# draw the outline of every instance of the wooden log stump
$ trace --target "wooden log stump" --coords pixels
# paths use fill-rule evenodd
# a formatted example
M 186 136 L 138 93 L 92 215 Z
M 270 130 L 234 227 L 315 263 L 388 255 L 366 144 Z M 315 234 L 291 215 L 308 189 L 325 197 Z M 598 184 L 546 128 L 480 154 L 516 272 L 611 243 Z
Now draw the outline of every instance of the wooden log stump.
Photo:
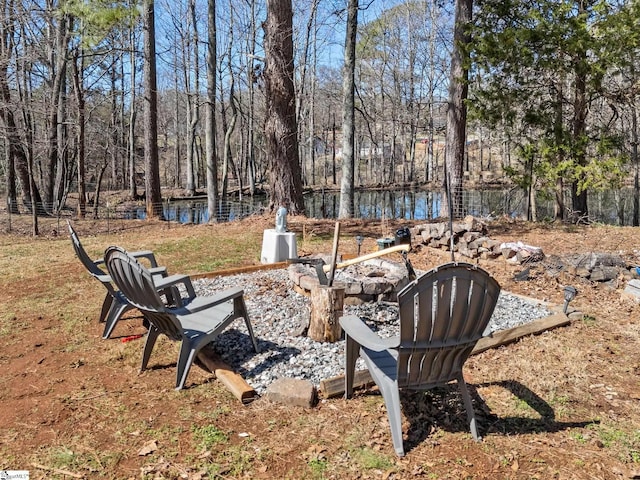
M 311 309 L 308 336 L 315 341 L 322 342 L 335 342 L 340 340 L 342 331 L 339 323 L 339 319 L 343 314 L 343 308 L 345 292 L 345 285 L 335 285 L 331 286 L 323 285 L 316 285 L 311 290 Z

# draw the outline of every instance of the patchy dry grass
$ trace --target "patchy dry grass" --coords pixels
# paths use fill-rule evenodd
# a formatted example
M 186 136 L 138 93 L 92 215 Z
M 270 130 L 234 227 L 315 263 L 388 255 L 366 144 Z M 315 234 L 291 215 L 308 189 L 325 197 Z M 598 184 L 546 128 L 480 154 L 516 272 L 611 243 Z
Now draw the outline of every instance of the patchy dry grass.
M 44 237 L 34 239 L 18 234 L 0 234 L 0 288 L 4 292 L 0 319 L 0 421 L 0 469 L 29 469 L 36 478 L 65 478 L 65 472 L 86 478 L 410 478 L 612 479 L 631 478 L 640 471 L 640 361 L 637 354 L 640 337 L 638 306 L 621 300 L 619 292 L 573 279 L 580 293 L 574 304 L 587 315 L 572 325 L 471 357 L 466 370 L 485 440 L 476 444 L 466 430 L 464 409 L 455 388 L 404 396 L 406 458 L 397 459 L 391 444 L 384 403 L 375 390 L 359 393 L 351 400 L 323 400 L 313 409 L 290 408 L 260 400 L 243 407 L 211 374 L 194 367 L 186 391 L 173 391 L 177 345 L 162 338 L 154 351 L 149 371 L 138 373 L 142 340 L 121 343 L 118 338 L 145 332 L 135 312 L 119 324 L 113 340 L 101 340 L 102 328 L 96 321 L 105 289 L 88 276 L 74 254 L 64 230 L 54 221 L 43 224 Z M 256 218 L 228 224 L 191 226 L 135 221 L 110 225 L 89 221 L 74 222 L 87 251 L 98 258 L 111 243 L 130 250 L 151 249 L 170 272 L 199 273 L 259 263 L 263 229 L 272 227 L 271 218 Z M 629 256 L 638 239 L 636 229 L 608 227 L 571 227 L 502 223 L 490 226 L 490 236 L 503 241 L 521 240 L 555 254 L 595 251 L 621 252 Z M 499 260 L 480 263 L 497 277 L 504 289 L 560 304 L 562 280 L 534 270 L 530 282 L 514 282 L 516 268 Z M 298 234 L 298 250 L 301 255 L 331 250 L 334 222 L 292 218 L 289 227 Z M 397 225 L 350 221 L 342 224 L 341 253 L 356 253 L 355 234 L 367 236 L 361 252 L 375 250 L 375 238 L 391 232 Z M 422 248 L 411 255 L 417 269 L 448 261 L 448 253 Z M 29 231 L 26 226 L 13 225 L 16 232 Z

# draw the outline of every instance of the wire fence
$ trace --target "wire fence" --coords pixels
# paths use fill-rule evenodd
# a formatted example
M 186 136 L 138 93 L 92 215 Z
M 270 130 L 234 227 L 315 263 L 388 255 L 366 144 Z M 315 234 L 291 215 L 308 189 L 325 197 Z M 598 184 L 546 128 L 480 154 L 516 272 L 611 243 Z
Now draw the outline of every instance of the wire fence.
M 355 191 L 354 217 L 364 219 L 389 219 L 423 221 L 441 220 L 449 217 L 448 203 L 443 191 L 411 190 L 369 190 Z M 526 192 L 516 188 L 487 190 L 462 190 L 453 204 L 455 208 L 453 217 L 457 219 L 470 215 L 480 218 L 505 217 L 531 219 Z M 594 193 L 589 198 L 590 216 L 580 219 L 585 222 L 599 222 L 617 225 L 632 225 L 633 191 L 624 190 Z M 146 204 L 142 202 L 125 202 L 118 204 L 106 204 L 95 207 L 87 206 L 84 218 L 92 221 L 96 232 L 109 232 L 135 227 L 136 223 L 129 220 L 146 220 Z M 201 224 L 210 222 L 206 197 L 193 199 L 167 200 L 157 206 L 168 229 L 177 224 Z M 265 213 L 269 200 L 263 196 L 246 197 L 240 199 L 234 197 L 219 203 L 216 222 L 224 222 L 238 220 L 252 215 Z M 322 219 L 335 219 L 339 216 L 340 192 L 323 190 L 304 194 L 306 217 Z M 32 224 L 31 213 L 27 206 L 20 204 L 15 213 L 5 207 L 0 209 L 0 232 L 29 231 Z M 74 208 L 67 207 L 54 214 L 39 215 L 38 220 L 39 228 L 44 233 L 61 231 L 66 220 L 79 217 Z M 539 198 L 536 204 L 536 220 L 554 219 L 554 202 L 549 199 Z M 45 211 L 52 212 L 51 208 L 44 206 Z M 570 205 L 570 199 L 566 198 L 566 205 Z
M 147 216 L 147 205 L 143 202 L 124 202 L 117 205 L 99 205 L 95 207 L 89 204 L 86 208 L 83 219 L 91 223 L 91 227 L 94 233 L 109 233 L 134 228 L 139 224 L 131 220 L 145 220 Z M 168 200 L 154 205 L 156 211 L 162 212 L 161 217 L 168 229 L 177 224 L 203 224 L 208 223 L 210 219 L 206 197 L 202 199 L 178 200 Z M 12 210 L 6 207 L 0 209 L 0 231 L 5 232 L 26 233 L 30 232 L 33 226 L 33 215 L 30 207 L 20 203 Z M 38 228 L 41 233 L 55 235 L 64 229 L 67 220 L 74 220 L 79 218 L 77 210 L 71 207 L 67 206 L 54 213 L 51 205 L 44 204 L 40 207 L 43 211 L 37 217 Z M 262 213 L 265 207 L 263 202 L 253 200 L 247 201 L 236 200 L 219 202 L 217 213 L 217 222 L 226 222 L 240 219 L 252 215 Z

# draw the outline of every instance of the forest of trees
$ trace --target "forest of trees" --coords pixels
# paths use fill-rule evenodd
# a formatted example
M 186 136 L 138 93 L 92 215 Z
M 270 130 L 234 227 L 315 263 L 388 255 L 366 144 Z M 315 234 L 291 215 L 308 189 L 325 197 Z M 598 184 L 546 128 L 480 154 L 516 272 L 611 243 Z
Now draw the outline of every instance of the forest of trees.
M 126 1 L 80 0 L 1 0 L 0 61 L 0 184 L 9 212 L 18 213 L 23 205 L 35 215 L 54 215 L 66 208 L 69 193 L 79 194 L 77 215 L 82 216 L 99 204 L 101 190 L 126 190 L 132 199 L 146 198 L 148 215 L 157 216 L 161 186 L 181 190 L 185 196 L 208 194 L 210 217 L 215 220 L 218 200 L 230 194 L 252 195 L 267 190 L 272 208 L 284 203 L 293 213 L 303 213 L 302 192 L 305 186 L 332 185 L 341 190 L 340 216 L 352 216 L 353 189 L 359 186 L 427 185 L 449 189 L 454 208 L 468 168 L 495 169 L 527 192 L 534 220 L 536 196 L 555 198 L 557 220 L 588 217 L 588 192 L 619 187 L 631 180 L 635 189 L 633 224 L 640 224 L 637 106 L 640 64 L 640 0 L 419 0 L 407 1 L 243 0 Z M 480 164 L 463 161 L 472 145 L 479 145 Z M 570 191 L 570 204 L 566 205 L 564 191 Z

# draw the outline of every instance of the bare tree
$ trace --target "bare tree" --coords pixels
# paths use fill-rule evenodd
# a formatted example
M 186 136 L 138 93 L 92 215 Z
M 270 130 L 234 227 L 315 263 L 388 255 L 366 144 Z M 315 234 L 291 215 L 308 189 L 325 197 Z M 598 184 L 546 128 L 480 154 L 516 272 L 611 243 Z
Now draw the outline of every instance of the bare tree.
M 50 89 L 49 96 L 51 101 L 46 103 L 44 107 L 48 109 L 48 141 L 46 147 L 48 151 L 48 157 L 47 174 L 44 179 L 44 200 L 47 205 L 51 205 L 56 212 L 62 207 L 59 203 L 64 188 L 63 184 L 54 184 L 55 179 L 62 181 L 63 177 L 56 172 L 66 170 L 65 160 L 60 143 L 65 144 L 65 131 L 61 126 L 64 122 L 64 108 L 66 84 L 68 46 L 72 20 L 68 14 L 59 12 L 51 17 L 47 30 L 53 38 L 47 44 L 48 52 L 47 52 L 49 72 L 48 84 Z M 81 211 L 84 216 L 84 204 Z
M 183 41 L 183 56 L 185 60 L 183 67 L 184 84 L 186 96 L 187 118 L 188 123 L 187 127 L 186 172 L 187 176 L 186 181 L 186 191 L 187 195 L 192 196 L 196 193 L 196 189 L 198 185 L 198 178 L 196 173 L 197 157 L 198 152 L 196 143 L 197 135 L 197 128 L 200 116 L 199 107 L 199 53 L 198 24 L 196 16 L 196 11 L 195 0 L 189 0 L 187 29 L 191 28 L 192 32 L 187 30 L 184 34 Z
M 23 202 L 34 214 L 33 232 L 36 236 L 38 232 L 36 213 L 45 213 L 39 191 L 33 176 L 32 157 L 27 151 L 21 132 L 28 133 L 25 128 L 20 129 L 12 107 L 11 89 L 9 85 L 9 67 L 13 58 L 15 46 L 14 42 L 15 28 L 18 17 L 13 0 L 4 0 L 1 5 L 2 22 L 0 22 L 0 116 L 4 130 L 4 135 L 9 155 L 9 164 L 13 166 L 22 189 Z M 17 203 L 15 198 L 11 198 L 15 192 L 9 191 L 9 203 L 16 212 Z
M 84 56 L 82 44 L 73 50 L 72 69 L 72 75 L 75 98 L 76 98 L 77 117 L 76 122 L 77 170 L 78 199 L 77 212 L 78 218 L 84 218 L 86 213 L 86 199 L 85 168 L 85 145 L 85 123 L 86 119 L 85 106 L 84 75 Z
M 343 138 L 342 161 L 342 175 L 340 193 L 339 218 L 351 218 L 354 214 L 354 189 L 355 157 L 354 147 L 355 129 L 355 65 L 358 4 L 358 0 L 349 0 L 346 34 L 343 74 L 343 122 L 342 126 Z
M 208 0 L 208 7 L 207 11 L 208 27 L 207 64 L 207 96 L 205 108 L 206 108 L 206 122 L 205 126 L 207 178 L 207 205 L 209 218 L 209 222 L 216 222 L 218 217 L 218 210 L 217 206 L 218 198 L 216 143 L 216 128 L 215 105 L 216 88 L 217 36 L 216 0 Z
M 157 100 L 156 61 L 155 36 L 155 15 L 154 0 L 145 0 L 143 17 L 144 21 L 144 118 L 145 126 L 144 140 L 146 209 L 148 218 L 156 218 L 162 215 L 162 203 L 159 169 L 159 160 L 157 140 L 158 125 Z
M 302 13 L 308 14 L 304 28 L 300 25 L 302 46 L 299 54 L 298 71 L 296 75 L 296 86 L 298 137 L 301 149 L 301 157 L 303 182 L 315 184 L 314 127 L 315 92 L 317 68 L 317 27 L 316 23 L 318 10 L 319 0 L 312 0 L 310 5 L 304 5 Z M 307 155 L 311 161 L 311 166 L 307 167 Z M 306 142 L 308 145 L 308 149 L 303 148 Z M 311 171 L 307 172 L 308 167 Z
M 466 137 L 466 129 L 467 111 L 465 103 L 468 92 L 468 46 L 470 39 L 468 31 L 472 16 L 473 0 L 456 0 L 454 35 L 454 46 L 452 51 L 449 87 L 449 103 L 447 113 L 446 147 L 445 154 L 445 190 L 447 194 L 442 205 L 441 216 L 459 216 L 462 211 L 462 191 L 464 152 Z
M 135 159 L 136 159 L 136 135 L 135 135 L 137 119 L 137 110 L 136 106 L 137 92 L 136 55 L 138 40 L 138 36 L 136 30 L 135 25 L 132 25 L 129 32 L 130 88 L 129 122 L 128 137 L 128 161 L 129 195 L 131 199 L 137 199 L 138 195 L 137 191 Z
M 265 38 L 265 53 L 266 57 L 264 73 L 266 102 L 265 136 L 269 168 L 270 199 L 268 207 L 272 210 L 279 206 L 285 206 L 292 214 L 304 214 L 304 203 L 302 193 L 302 183 L 298 149 L 295 95 L 293 79 L 294 65 L 293 66 L 292 13 L 291 0 L 267 0 L 267 18 L 264 24 Z
M 232 135 L 236 127 L 238 115 L 235 93 L 235 76 L 233 72 L 232 52 L 233 50 L 234 28 L 234 20 L 231 18 L 227 43 L 227 48 L 225 56 L 229 75 L 229 82 L 227 86 L 228 94 L 228 106 L 231 113 L 229 120 L 226 108 L 222 109 L 221 113 L 224 136 L 222 159 L 222 180 L 221 197 L 224 202 L 227 197 L 230 171 L 233 165 L 232 139 Z M 229 0 L 229 10 L 233 12 L 232 0 Z M 223 97 L 224 92 L 221 91 L 221 100 Z M 236 170 L 236 178 L 240 179 Z M 242 190 L 240 181 L 240 191 Z

